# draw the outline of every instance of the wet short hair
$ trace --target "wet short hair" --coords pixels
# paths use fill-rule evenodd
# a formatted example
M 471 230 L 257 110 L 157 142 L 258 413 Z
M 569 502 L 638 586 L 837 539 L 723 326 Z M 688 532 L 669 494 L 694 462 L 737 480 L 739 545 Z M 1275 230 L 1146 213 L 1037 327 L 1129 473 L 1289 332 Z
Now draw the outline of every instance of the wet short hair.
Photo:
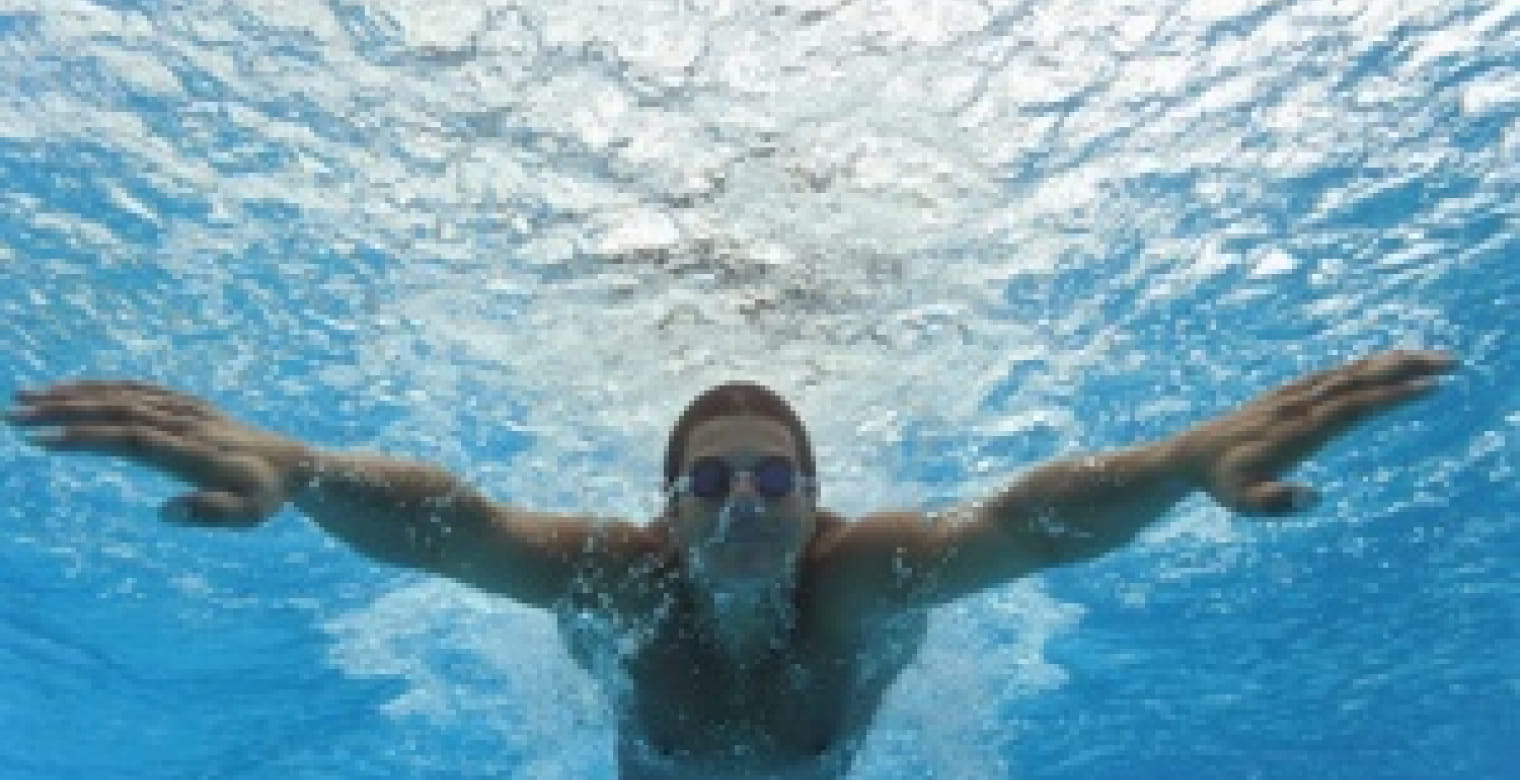
M 806 477 L 816 477 L 816 465 L 808 435 L 799 417 L 788 403 L 773 391 L 757 383 L 735 381 L 716 386 L 705 391 L 694 399 L 680 415 L 670 435 L 664 462 L 664 481 L 667 491 L 678 478 L 691 432 L 702 423 L 715 418 L 729 416 L 755 416 L 770 419 L 783 424 L 791 433 L 797 445 L 800 471 Z

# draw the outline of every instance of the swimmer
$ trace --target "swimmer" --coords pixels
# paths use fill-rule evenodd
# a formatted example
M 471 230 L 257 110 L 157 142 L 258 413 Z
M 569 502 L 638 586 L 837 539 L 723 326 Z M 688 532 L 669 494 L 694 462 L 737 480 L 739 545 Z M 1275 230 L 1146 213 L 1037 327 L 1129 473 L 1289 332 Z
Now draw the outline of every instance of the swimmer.
M 559 615 L 562 638 L 578 663 L 604 670 L 610 658 L 617 680 L 601 673 L 617 717 L 617 761 L 623 778 L 835 778 L 844 776 L 886 690 L 922 644 L 929 608 L 1051 568 L 1080 563 L 1121 547 L 1196 490 L 1243 515 L 1277 517 L 1310 507 L 1313 491 L 1282 477 L 1327 442 L 1376 414 L 1429 392 L 1455 362 L 1442 352 L 1389 352 L 1306 377 L 1165 440 L 1037 466 L 989 497 L 934 515 L 913 511 L 878 512 L 848 522 L 819 506 L 820 481 L 806 429 L 784 400 L 758 384 L 732 383 L 710 389 L 686 407 L 669 438 L 664 463 L 666 502 L 660 516 L 645 524 L 533 512 L 494 501 L 439 468 L 378 455 L 327 451 L 234 421 L 204 401 L 142 382 L 81 381 L 20 393 L 7 421 L 38 430 L 31 440 L 50 451 L 114 455 L 177 477 L 195 489 L 163 506 L 171 522 L 211 528 L 253 528 L 289 504 L 369 558 L 440 575 Z

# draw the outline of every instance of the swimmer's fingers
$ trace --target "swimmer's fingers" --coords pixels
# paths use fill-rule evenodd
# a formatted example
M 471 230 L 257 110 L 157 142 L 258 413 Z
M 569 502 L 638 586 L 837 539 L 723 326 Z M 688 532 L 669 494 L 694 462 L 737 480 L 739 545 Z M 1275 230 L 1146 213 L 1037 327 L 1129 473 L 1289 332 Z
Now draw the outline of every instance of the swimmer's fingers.
M 101 424 L 79 424 L 35 435 L 32 440 L 39 446 L 54 452 L 99 454 L 125 458 L 195 484 L 226 484 L 246 475 L 240 474 L 239 458 L 226 456 L 211 447 L 176 434 L 145 426 L 124 426 Z
M 178 497 L 164 504 L 159 515 L 167 522 L 184 525 L 230 528 L 250 528 L 258 525 L 273 512 L 255 497 L 223 491 L 199 491 Z
M 23 399 L 42 397 L 61 397 L 148 396 L 180 400 L 200 401 L 197 398 L 153 383 L 131 380 L 75 380 L 57 383 L 40 390 L 19 390 L 16 395 Z
M 1289 514 L 1310 508 L 1318 497 L 1306 486 L 1279 481 L 1277 476 L 1303 461 L 1338 436 L 1375 415 L 1429 393 L 1435 386 L 1429 378 L 1419 378 L 1396 384 L 1340 394 L 1334 401 L 1317 405 L 1299 418 L 1267 429 L 1257 438 L 1237 443 L 1223 454 L 1212 471 L 1212 490 L 1221 502 L 1240 512 L 1270 516 Z
M 1273 515 L 1289 513 L 1302 505 L 1310 495 L 1307 488 L 1278 481 L 1277 474 L 1281 467 L 1274 464 L 1278 460 L 1269 442 L 1259 440 L 1238 445 L 1223 452 L 1207 470 L 1205 478 L 1208 490 L 1218 502 L 1235 511 L 1247 514 Z
M 1348 363 L 1334 369 L 1315 373 L 1283 387 L 1267 396 L 1266 401 L 1288 414 L 1306 414 L 1325 404 L 1334 403 L 1346 396 L 1378 388 L 1401 386 L 1421 380 L 1431 380 L 1454 369 L 1457 364 L 1450 354 L 1439 351 L 1394 351 Z
M 1318 502 L 1318 494 L 1306 485 L 1277 481 L 1263 481 L 1245 486 L 1238 494 L 1237 502 L 1232 508 L 1243 514 L 1270 517 L 1284 516 L 1308 510 Z
M 17 405 L 6 412 L 5 421 L 20 428 L 41 429 L 32 435 L 32 443 L 58 453 L 78 452 L 119 457 L 154 469 L 196 486 L 197 490 L 168 502 L 163 511 L 165 519 L 181 523 L 235 527 L 253 526 L 275 513 L 300 485 L 312 452 L 301 443 L 239 423 L 197 398 L 144 382 L 86 380 L 15 393 Z
M 59 429 L 33 436 L 34 443 L 62 451 L 89 451 L 132 458 L 194 482 L 208 477 L 195 471 L 225 456 L 242 455 L 274 461 L 286 461 L 294 449 L 286 439 L 247 426 L 204 407 L 183 406 L 184 400 L 97 394 L 85 399 L 67 393 L 47 393 L 6 412 L 6 420 L 17 427 Z
M 215 407 L 199 398 L 140 382 L 75 382 L 36 391 L 18 391 L 14 398 L 21 407 L 40 407 L 67 404 L 74 406 L 89 406 L 93 404 L 110 404 L 149 409 L 186 418 L 200 418 L 206 420 L 223 417 Z
M 209 490 L 185 506 L 184 519 L 241 517 L 252 523 L 273 513 L 283 501 L 282 478 L 268 463 L 254 456 L 223 451 L 198 441 L 151 427 L 84 424 L 69 426 L 34 437 L 36 444 L 52 451 L 98 454 L 125 458 Z
M 146 383 L 126 381 L 78 381 L 56 385 L 40 390 L 20 390 L 14 396 L 20 410 L 86 410 L 96 407 L 151 410 L 188 419 L 213 419 L 222 416 L 211 404 L 195 397 Z
M 1441 352 L 1391 352 L 1318 373 L 1267 394 L 1236 412 L 1200 425 L 1179 437 L 1187 468 L 1223 505 L 1248 514 L 1279 515 L 1301 510 L 1314 504 L 1314 492 L 1307 487 L 1280 481 L 1280 476 L 1344 433 L 1375 416 L 1436 389 L 1436 377 L 1455 368 L 1455 360 Z
M 1422 377 L 1394 384 L 1376 385 L 1361 390 L 1341 392 L 1328 400 L 1314 404 L 1295 416 L 1278 419 L 1258 437 L 1261 448 L 1253 455 L 1261 460 L 1260 467 L 1273 471 L 1292 466 L 1321 448 L 1330 441 L 1371 418 L 1404 403 L 1428 394 L 1436 388 L 1434 380 Z
M 207 420 L 201 413 L 171 405 L 159 405 L 150 400 L 74 400 L 56 396 L 49 396 L 24 403 L 6 412 L 7 421 L 17 426 L 28 427 L 79 425 L 129 426 L 155 429 L 167 432 L 183 434 Z
M 1299 444 L 1311 450 L 1316 449 L 1330 439 L 1372 417 L 1430 393 L 1438 386 L 1434 378 L 1420 377 L 1412 379 L 1373 385 L 1361 390 L 1342 391 L 1329 400 L 1316 404 L 1306 417 L 1306 423 L 1301 432 L 1294 428 L 1301 442 L 1290 441 L 1290 444 Z

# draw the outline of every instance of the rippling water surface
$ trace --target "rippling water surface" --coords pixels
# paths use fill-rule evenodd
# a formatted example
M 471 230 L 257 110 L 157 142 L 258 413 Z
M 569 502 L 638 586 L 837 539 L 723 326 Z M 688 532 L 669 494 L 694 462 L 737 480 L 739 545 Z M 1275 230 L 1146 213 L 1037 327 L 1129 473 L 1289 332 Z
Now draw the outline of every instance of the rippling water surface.
M 930 647 L 893 693 L 854 773 L 863 778 L 1499 777 L 1520 758 L 1520 607 L 1515 313 L 1520 302 L 1520 6 L 1513 2 L 973 2 L 946 0 L 607 3 L 572 0 L 0 0 L 0 391 L 76 376 L 146 378 L 204 395 L 241 417 L 334 447 L 370 447 L 447 464 L 501 498 L 536 507 L 647 517 L 667 425 L 693 393 L 724 378 L 758 378 L 793 398 L 815 432 L 827 502 L 847 512 L 971 499 L 1044 458 L 1158 438 L 1302 372 L 1393 346 L 1451 348 L 1466 365 L 1441 393 L 1349 437 L 1306 468 L 1327 502 L 1295 521 L 1256 525 L 1194 500 L 1124 553 L 984 595 L 938 613 Z M 0 774 L 9 777 L 585 777 L 611 774 L 611 720 L 591 681 L 570 667 L 543 616 L 357 558 L 291 514 L 254 533 L 195 533 L 153 520 L 170 482 L 93 458 L 46 459 L 9 432 L 0 436 L 6 543 L 0 547 Z

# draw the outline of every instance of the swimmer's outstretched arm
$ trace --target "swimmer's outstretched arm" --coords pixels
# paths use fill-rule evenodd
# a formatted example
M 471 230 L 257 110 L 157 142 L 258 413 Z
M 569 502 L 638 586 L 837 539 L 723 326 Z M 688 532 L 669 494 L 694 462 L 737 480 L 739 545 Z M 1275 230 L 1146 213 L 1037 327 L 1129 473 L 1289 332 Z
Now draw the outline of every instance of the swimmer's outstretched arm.
M 1454 359 L 1440 352 L 1389 352 L 1305 377 L 1261 396 L 1236 411 L 1205 422 L 1167 440 L 1111 453 L 1061 460 L 1038 467 L 987 500 L 956 509 L 936 523 L 912 514 L 870 516 L 840 532 L 834 550 L 868 591 L 899 593 L 899 606 L 933 604 L 1008 581 L 1043 568 L 1089 559 L 1123 546 L 1189 494 L 1202 489 L 1223 505 L 1245 515 L 1276 516 L 1306 509 L 1314 499 L 1310 488 L 1280 480 L 1282 475 L 1338 435 L 1374 415 L 1432 390 L 1436 376 L 1454 369 Z
M 371 559 L 442 574 L 533 605 L 547 605 L 564 594 L 586 552 L 615 535 L 622 526 L 518 511 L 493 502 L 441 468 L 377 455 L 327 452 L 235 421 L 200 399 L 142 382 L 84 382 L 63 383 L 41 391 L 20 392 L 6 419 L 13 425 L 43 429 L 31 441 L 54 452 L 79 452 L 119 456 L 186 481 L 196 489 L 165 504 L 162 514 L 172 522 L 209 527 L 248 528 L 262 523 L 290 502 L 325 529 Z

